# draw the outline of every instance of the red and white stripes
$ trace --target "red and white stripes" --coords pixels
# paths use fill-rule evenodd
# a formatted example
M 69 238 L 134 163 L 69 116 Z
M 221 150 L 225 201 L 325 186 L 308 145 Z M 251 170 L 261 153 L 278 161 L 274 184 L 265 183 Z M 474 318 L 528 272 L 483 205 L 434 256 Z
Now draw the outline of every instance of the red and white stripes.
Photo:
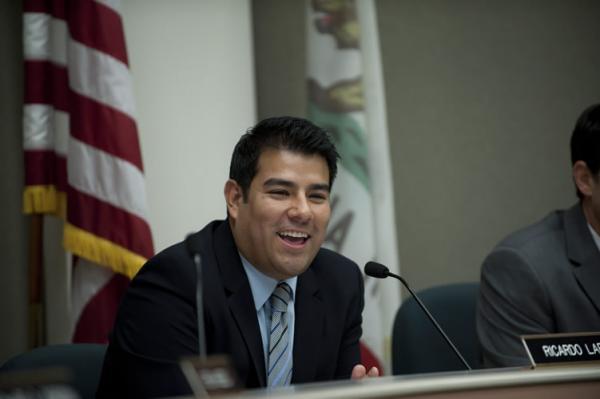
M 153 255 L 152 237 L 148 222 L 142 159 L 137 132 L 133 94 L 122 24 L 117 1 L 67 0 L 25 1 L 24 28 L 25 83 L 24 114 L 24 147 L 26 167 L 26 185 L 24 195 L 24 208 L 26 213 L 53 213 L 65 217 L 64 247 L 76 256 L 108 268 L 91 279 L 104 284 L 93 289 L 80 289 L 75 285 L 73 298 L 85 301 L 87 296 L 99 295 L 116 277 L 105 278 L 107 269 L 131 278 L 147 258 Z M 82 309 L 81 319 L 95 319 L 84 316 L 87 307 L 75 304 L 74 309 Z M 81 283 L 82 276 L 75 273 L 73 283 Z M 104 329 L 99 336 L 106 337 Z

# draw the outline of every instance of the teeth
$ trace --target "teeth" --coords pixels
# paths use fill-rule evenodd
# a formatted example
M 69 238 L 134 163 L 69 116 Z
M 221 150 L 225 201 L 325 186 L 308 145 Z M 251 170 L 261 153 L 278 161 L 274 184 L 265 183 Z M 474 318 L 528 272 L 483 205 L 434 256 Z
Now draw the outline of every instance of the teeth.
M 287 236 L 295 238 L 308 238 L 308 234 L 302 232 L 292 231 L 282 231 L 284 232 L 279 232 L 279 235 L 283 236 Z

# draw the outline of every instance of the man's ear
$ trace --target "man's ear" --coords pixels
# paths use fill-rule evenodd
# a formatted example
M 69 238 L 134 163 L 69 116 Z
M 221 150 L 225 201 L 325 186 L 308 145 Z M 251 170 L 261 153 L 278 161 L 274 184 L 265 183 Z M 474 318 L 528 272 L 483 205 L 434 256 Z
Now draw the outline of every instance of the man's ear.
M 235 180 L 229 179 L 225 184 L 224 190 L 224 194 L 229 217 L 236 221 L 238 213 L 240 205 L 243 201 L 243 193 L 241 188 Z
M 583 195 L 587 197 L 592 195 L 593 186 L 594 180 L 593 182 L 594 177 L 584 161 L 579 160 L 574 163 L 572 171 L 573 175 L 573 179 L 578 189 Z

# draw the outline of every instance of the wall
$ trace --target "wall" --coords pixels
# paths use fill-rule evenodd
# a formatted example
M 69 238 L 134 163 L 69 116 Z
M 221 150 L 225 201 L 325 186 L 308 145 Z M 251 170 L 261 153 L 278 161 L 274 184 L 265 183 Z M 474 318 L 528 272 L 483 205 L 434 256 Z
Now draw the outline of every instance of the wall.
M 575 202 L 570 176 L 568 145 L 571 130 L 578 115 L 589 104 L 600 101 L 600 25 L 594 21 L 600 13 L 600 2 L 589 0 L 503 1 L 456 0 L 376 0 L 382 53 L 396 205 L 396 220 L 402 273 L 416 290 L 448 282 L 477 280 L 482 259 L 500 239 L 513 230 L 537 220 L 555 208 L 566 207 Z M 274 113 L 304 114 L 304 70 L 304 10 L 301 2 L 258 0 L 254 2 L 259 118 Z
M 381 1 L 379 11 L 385 74 L 388 90 L 388 105 L 395 184 L 398 236 L 405 275 L 417 288 L 450 281 L 477 280 L 482 259 L 500 239 L 511 231 L 541 218 L 554 208 L 567 207 L 576 200 L 571 182 L 568 143 L 576 118 L 588 104 L 600 101 L 600 26 L 595 21 L 600 12 L 600 3 L 592 1 L 486 1 L 464 0 L 452 2 L 427 0 L 423 1 Z
M 199 229 L 211 220 L 227 216 L 222 193 L 228 175 L 229 161 L 233 147 L 242 133 L 255 123 L 255 97 L 250 5 L 249 1 L 227 0 L 195 1 L 191 0 L 165 1 L 126 0 L 122 5 L 138 114 L 138 126 L 144 159 L 149 207 L 156 252 L 181 240 L 189 233 Z

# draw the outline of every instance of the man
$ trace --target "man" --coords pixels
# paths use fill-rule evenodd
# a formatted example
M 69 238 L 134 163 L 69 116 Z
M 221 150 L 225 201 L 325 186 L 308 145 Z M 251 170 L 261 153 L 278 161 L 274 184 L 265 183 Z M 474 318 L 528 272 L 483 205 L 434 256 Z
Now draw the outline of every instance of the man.
M 571 138 L 572 173 L 578 196 L 579 202 L 567 210 L 553 212 L 537 223 L 511 235 L 500 243 L 485 260 L 482 269 L 480 295 L 478 304 L 477 327 L 485 364 L 494 367 L 526 365 L 530 363 L 520 339 L 520 335 L 531 334 L 593 331 L 600 331 L 600 125 L 600 103 L 585 110 L 578 120 Z
M 179 369 L 178 362 L 182 357 L 197 355 L 199 350 L 196 311 L 196 278 L 195 265 L 187 248 L 200 252 L 202 263 L 204 318 L 208 354 L 228 354 L 242 384 L 248 388 L 366 376 L 365 367 L 358 365 L 363 303 L 363 279 L 356 263 L 322 247 L 330 215 L 330 191 L 336 175 L 338 154 L 326 132 L 306 120 L 288 117 L 263 120 L 242 137 L 236 146 L 231 160 L 230 175 L 224 190 L 228 220 L 212 222 L 183 242 L 170 247 L 149 260 L 134 279 L 120 307 L 106 356 L 98 396 L 105 397 L 119 396 L 138 397 L 179 395 L 189 393 L 190 389 Z M 368 375 L 378 375 L 378 370 L 372 369 Z

